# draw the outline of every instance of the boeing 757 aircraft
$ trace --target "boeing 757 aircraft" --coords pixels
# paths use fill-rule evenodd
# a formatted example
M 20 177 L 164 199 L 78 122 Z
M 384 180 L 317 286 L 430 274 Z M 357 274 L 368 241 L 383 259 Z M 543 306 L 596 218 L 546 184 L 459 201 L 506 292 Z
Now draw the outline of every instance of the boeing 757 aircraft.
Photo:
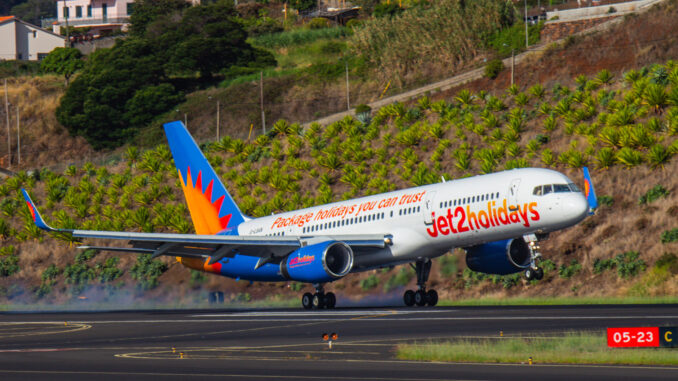
M 576 225 L 597 207 L 596 198 L 588 170 L 584 168 L 586 197 L 568 177 L 554 170 L 535 168 L 516 169 L 385 193 L 257 218 L 248 217 L 241 212 L 183 124 L 177 120 L 164 126 L 196 234 L 142 233 L 55 229 L 45 223 L 26 191 L 22 190 L 37 226 L 43 230 L 70 233 L 73 237 L 130 241 L 126 247 L 81 246 L 102 250 L 172 256 L 189 268 L 235 278 L 256 281 L 296 281 L 312 284 L 317 292 L 302 295 L 303 308 L 334 308 L 336 296 L 324 290 L 324 286 L 351 273 L 404 264 L 415 264 L 418 289 L 405 291 L 403 299 L 406 305 L 435 306 L 439 298 L 435 290 L 426 288 L 433 258 L 443 255 L 454 248 L 465 248 L 468 268 L 491 275 L 524 272 L 526 279 L 542 279 L 543 271 L 537 264 L 540 257 L 538 242 L 554 231 Z

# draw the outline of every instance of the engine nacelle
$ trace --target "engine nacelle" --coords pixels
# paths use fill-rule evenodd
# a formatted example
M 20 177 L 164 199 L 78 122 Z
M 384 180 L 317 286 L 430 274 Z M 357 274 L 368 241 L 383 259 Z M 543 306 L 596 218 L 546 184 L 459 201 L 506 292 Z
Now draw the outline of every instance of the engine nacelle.
M 283 260 L 280 265 L 280 272 L 286 279 L 310 283 L 322 283 L 332 281 L 341 278 L 351 271 L 353 264 L 353 252 L 349 245 L 342 242 L 333 241 L 324 242 L 299 248 Z
M 522 239 L 518 238 L 492 242 L 484 244 L 466 248 L 466 261 L 467 265 L 471 270 L 488 274 L 493 274 L 504 275 L 518 272 L 529 267 L 531 260 L 530 250 L 526 242 Z

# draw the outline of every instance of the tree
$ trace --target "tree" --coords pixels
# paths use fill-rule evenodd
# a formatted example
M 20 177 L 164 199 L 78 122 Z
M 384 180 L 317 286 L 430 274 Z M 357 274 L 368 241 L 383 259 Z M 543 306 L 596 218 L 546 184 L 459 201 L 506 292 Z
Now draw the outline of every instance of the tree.
M 306 11 L 315 8 L 317 4 L 317 0 L 291 0 L 289 3 L 292 8 L 297 10 L 300 11 Z
M 184 9 L 190 6 L 189 2 L 185 0 L 136 0 L 134 4 L 134 10 L 130 18 L 130 33 L 132 36 L 141 37 L 145 35 L 148 25 L 153 23 L 161 17 L 180 13 Z
M 40 68 L 42 72 L 47 72 L 56 73 L 64 76 L 66 86 L 68 86 L 70 77 L 84 66 L 84 61 L 81 59 L 82 55 L 78 49 L 72 48 L 63 48 L 59 47 L 51 51 L 42 61 Z
M 40 26 L 41 19 L 53 17 L 56 13 L 56 2 L 53 0 L 29 0 L 11 8 L 11 14 L 27 22 Z M 5 14 L 1 10 L 0 14 Z
M 11 14 L 11 12 L 10 12 L 14 6 L 21 4 L 26 2 L 26 0 L 3 0 L 0 4 L 0 15 L 4 15 Z
M 154 47 L 147 41 L 132 38 L 119 42 L 112 49 L 101 49 L 91 55 L 81 74 L 69 86 L 56 111 L 57 118 L 69 131 L 72 135 L 83 136 L 96 149 L 117 147 L 133 135 L 137 126 L 132 126 L 128 118 L 136 114 L 127 109 L 128 102 L 135 97 L 136 93 L 146 87 L 158 85 L 166 80 L 162 68 L 162 56 L 155 54 Z
M 198 70 L 202 77 L 209 78 L 212 74 L 230 66 L 247 66 L 253 63 L 257 66 L 266 66 L 275 64 L 275 60 L 271 54 L 265 51 L 256 49 L 246 42 L 247 34 L 240 23 L 236 20 L 237 14 L 230 2 L 223 1 L 207 5 L 192 7 L 185 10 L 182 18 L 178 21 L 174 18 L 164 17 L 158 18 L 154 24 L 148 26 L 146 37 L 151 40 L 161 54 L 165 54 L 165 70 L 168 75 L 194 74 Z
M 89 57 L 79 76 L 70 84 L 57 109 L 57 118 L 73 135 L 82 136 L 96 149 L 116 147 L 124 143 L 159 114 L 165 112 L 184 100 L 184 95 L 171 84 L 186 83 L 184 76 L 193 81 L 197 70 L 203 78 L 209 78 L 215 73 L 233 66 L 263 67 L 276 63 L 271 53 L 256 49 L 246 42 L 247 34 L 238 22 L 232 5 L 224 0 L 212 4 L 187 8 L 182 11 L 175 10 L 162 14 L 166 9 L 159 6 L 173 3 L 169 0 L 143 0 L 138 4 L 155 5 L 162 9 L 143 19 L 143 33 L 137 28 L 137 35 L 118 41 L 113 48 L 98 50 Z

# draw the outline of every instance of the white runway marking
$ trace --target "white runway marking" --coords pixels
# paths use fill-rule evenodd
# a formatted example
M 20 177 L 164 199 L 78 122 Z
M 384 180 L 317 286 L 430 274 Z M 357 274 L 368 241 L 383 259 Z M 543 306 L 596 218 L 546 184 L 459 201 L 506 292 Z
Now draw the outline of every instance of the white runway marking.
M 347 311 L 335 310 L 325 311 L 256 311 L 232 313 L 198 314 L 188 316 L 201 318 L 202 317 L 210 318 L 219 317 L 229 318 L 236 317 L 320 317 L 347 316 L 381 315 L 392 315 L 401 314 L 447 312 L 450 311 L 413 311 L 391 310 L 351 310 Z

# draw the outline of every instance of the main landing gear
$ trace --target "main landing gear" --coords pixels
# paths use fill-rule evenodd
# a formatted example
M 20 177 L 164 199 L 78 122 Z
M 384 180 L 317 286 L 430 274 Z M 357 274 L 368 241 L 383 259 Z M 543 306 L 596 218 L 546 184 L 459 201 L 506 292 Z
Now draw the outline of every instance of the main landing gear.
M 325 308 L 330 309 L 334 308 L 336 304 L 336 298 L 335 294 L 331 292 L 325 293 L 322 285 L 318 284 L 314 285 L 316 289 L 316 293 L 312 294 L 307 292 L 302 297 L 302 304 L 305 309 L 321 309 Z
M 538 240 L 537 235 L 531 234 L 529 235 L 525 235 L 523 238 L 527 244 L 530 252 L 530 258 L 531 258 L 529 267 L 524 271 L 524 276 L 528 281 L 533 280 L 541 280 L 544 275 L 543 269 L 541 267 L 537 266 L 536 262 L 541 258 L 541 254 L 539 251 L 540 247 L 537 245 Z
M 426 290 L 426 283 L 428 280 L 432 263 L 429 258 L 417 260 L 414 267 L 417 275 L 417 284 L 419 289 L 416 292 L 412 290 L 407 290 L 404 294 L 403 298 L 404 302 L 407 306 L 412 306 L 416 304 L 418 306 L 423 306 L 427 305 L 434 306 L 438 303 L 438 294 L 434 289 Z

